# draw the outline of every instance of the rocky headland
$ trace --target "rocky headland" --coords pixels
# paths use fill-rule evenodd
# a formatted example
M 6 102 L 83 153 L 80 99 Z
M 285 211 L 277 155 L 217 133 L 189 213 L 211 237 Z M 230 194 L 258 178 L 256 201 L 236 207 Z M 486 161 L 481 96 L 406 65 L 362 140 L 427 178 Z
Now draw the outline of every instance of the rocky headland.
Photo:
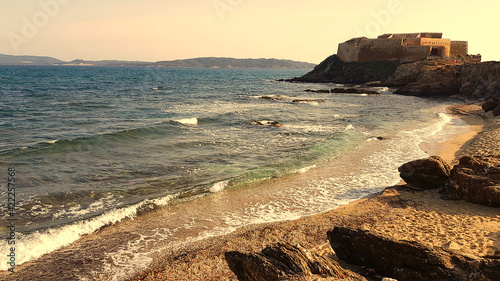
M 493 100 L 497 102 L 497 107 L 500 99 L 500 62 L 467 63 L 461 64 L 451 64 L 451 59 L 431 58 L 409 63 L 403 63 L 396 61 L 350 62 L 344 62 L 336 55 L 332 55 L 319 64 L 310 72 L 301 77 L 290 79 L 290 82 L 361 84 L 376 81 L 380 81 L 379 85 L 397 88 L 396 94 L 408 95 L 424 97 L 455 97 L 467 100 Z

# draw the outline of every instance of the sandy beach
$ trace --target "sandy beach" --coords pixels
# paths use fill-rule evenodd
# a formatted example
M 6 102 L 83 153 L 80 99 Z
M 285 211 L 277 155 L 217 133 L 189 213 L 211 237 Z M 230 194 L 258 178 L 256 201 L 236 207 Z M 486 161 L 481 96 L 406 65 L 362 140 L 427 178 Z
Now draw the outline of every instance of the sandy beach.
M 400 186 L 389 187 L 383 192 L 351 203 L 331 211 L 291 221 L 254 225 L 242 228 L 228 235 L 206 239 L 183 248 L 170 251 L 157 256 L 153 264 L 146 270 L 136 276 L 131 280 L 238 280 L 231 271 L 223 258 L 226 251 L 256 252 L 271 244 L 279 242 L 284 243 L 297 244 L 318 254 L 335 258 L 335 254 L 328 243 L 326 233 L 335 226 L 347 226 L 368 230 L 372 233 L 397 240 L 415 241 L 430 247 L 443 247 L 465 255 L 480 256 L 493 255 L 500 250 L 500 215 L 497 208 L 487 207 L 462 201 L 446 201 L 439 198 L 438 190 L 416 191 L 404 187 L 402 181 Z M 439 151 L 439 155 L 452 165 L 460 155 L 499 155 L 498 148 L 500 121 L 481 112 L 480 107 L 473 105 L 461 105 L 448 108 L 449 112 L 458 115 L 470 125 L 471 131 L 457 136 L 453 140 L 440 144 L 424 144 L 425 149 Z M 370 280 L 380 280 L 381 276 L 364 268 L 348 265 L 340 261 L 341 265 L 363 275 Z

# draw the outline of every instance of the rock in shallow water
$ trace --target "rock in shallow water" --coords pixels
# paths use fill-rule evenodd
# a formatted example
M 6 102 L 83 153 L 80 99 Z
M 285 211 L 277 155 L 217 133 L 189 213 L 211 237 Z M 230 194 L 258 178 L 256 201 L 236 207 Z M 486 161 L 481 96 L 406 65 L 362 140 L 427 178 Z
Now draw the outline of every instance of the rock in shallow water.
M 413 186 L 425 189 L 433 189 L 441 187 L 445 185 L 449 178 L 451 168 L 443 159 L 438 156 L 434 156 L 429 158 L 412 161 L 402 165 L 398 170 L 402 179 L 407 183 Z

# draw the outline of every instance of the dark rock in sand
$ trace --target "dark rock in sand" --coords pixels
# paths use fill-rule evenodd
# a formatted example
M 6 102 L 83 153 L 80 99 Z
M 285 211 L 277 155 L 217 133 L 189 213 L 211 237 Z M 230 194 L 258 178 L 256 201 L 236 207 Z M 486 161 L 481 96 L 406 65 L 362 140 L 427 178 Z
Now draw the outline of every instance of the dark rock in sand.
M 397 241 L 375 235 L 363 230 L 341 227 L 336 227 L 328 233 L 328 238 L 332 247 L 339 258 L 349 263 L 375 268 L 378 273 L 394 278 L 400 281 L 457 280 L 500 280 L 500 261 L 475 257 L 465 256 L 438 248 L 429 248 L 415 242 L 403 241 Z
M 459 164 L 454 166 L 450 174 L 450 181 L 442 192 L 442 199 L 459 199 L 478 204 L 494 207 L 500 207 L 500 162 L 488 161 L 473 157 L 465 156 L 459 159 Z
M 498 106 L 494 109 L 493 110 L 493 116 L 500 116 L 500 105 Z
M 489 99 L 483 103 L 482 108 L 485 112 L 488 112 L 493 110 L 497 107 L 500 106 L 500 102 L 496 101 L 498 100 Z
M 367 280 L 357 274 L 343 268 L 334 260 L 330 258 L 317 255 L 299 246 L 295 246 L 279 243 L 266 248 L 259 253 L 249 253 L 247 254 L 235 251 L 225 253 L 225 258 L 229 267 L 237 276 L 239 281 L 256 281 L 279 280 L 317 280 L 317 278 L 329 278 L 325 280 Z
M 402 179 L 407 183 L 413 186 L 425 189 L 433 189 L 443 187 L 449 179 L 451 167 L 438 156 L 435 156 L 424 159 L 422 159 L 409 162 L 401 166 L 398 170 Z

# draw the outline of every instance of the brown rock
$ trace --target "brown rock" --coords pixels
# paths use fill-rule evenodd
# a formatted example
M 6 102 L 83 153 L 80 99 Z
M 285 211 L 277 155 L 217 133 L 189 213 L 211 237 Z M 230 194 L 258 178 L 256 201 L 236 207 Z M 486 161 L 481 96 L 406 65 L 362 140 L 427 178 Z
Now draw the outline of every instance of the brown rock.
M 346 262 L 375 268 L 379 274 L 383 274 L 401 281 L 454 280 L 500 280 L 500 261 L 475 257 L 464 256 L 437 248 L 429 248 L 415 242 L 397 241 L 372 234 L 366 231 L 342 227 L 336 227 L 328 233 L 328 239 L 337 256 Z
M 450 174 L 450 182 L 448 183 L 443 191 L 442 198 L 447 199 L 460 199 L 474 203 L 494 207 L 500 207 L 500 164 L 496 162 L 482 160 L 478 158 L 467 156 L 465 156 L 459 159 L 459 164 L 454 166 Z
M 407 183 L 413 186 L 425 189 L 432 189 L 442 187 L 445 185 L 449 178 L 451 168 L 443 159 L 438 156 L 435 156 L 424 159 L 422 159 L 409 162 L 401 166 L 398 170 L 402 179 Z
M 294 246 L 287 244 L 281 244 L 279 243 L 268 247 L 259 253 L 250 253 L 246 254 L 234 251 L 225 253 L 225 258 L 230 268 L 237 276 L 240 281 L 248 281 L 287 280 L 367 280 L 357 274 L 342 268 L 337 262 L 330 258 L 316 255 L 305 249 L 300 246 Z

